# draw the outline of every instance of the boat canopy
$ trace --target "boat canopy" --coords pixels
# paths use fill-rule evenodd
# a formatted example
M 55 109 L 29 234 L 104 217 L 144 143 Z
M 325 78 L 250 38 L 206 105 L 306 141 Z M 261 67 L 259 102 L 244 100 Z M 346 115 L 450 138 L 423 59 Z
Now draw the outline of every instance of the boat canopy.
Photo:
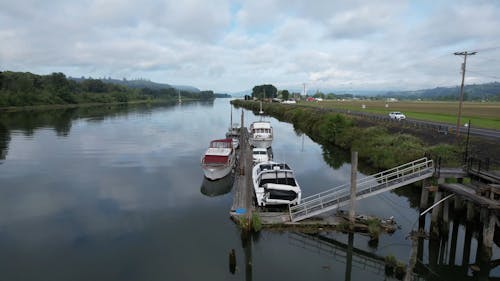
M 252 128 L 255 129 L 270 129 L 271 127 L 271 126 L 270 122 L 256 122 L 252 123 Z
M 232 148 L 232 138 L 228 138 L 224 139 L 214 140 L 210 142 L 210 148 Z
M 228 156 L 212 155 L 205 155 L 203 159 L 203 164 L 223 164 L 227 162 L 228 160 Z

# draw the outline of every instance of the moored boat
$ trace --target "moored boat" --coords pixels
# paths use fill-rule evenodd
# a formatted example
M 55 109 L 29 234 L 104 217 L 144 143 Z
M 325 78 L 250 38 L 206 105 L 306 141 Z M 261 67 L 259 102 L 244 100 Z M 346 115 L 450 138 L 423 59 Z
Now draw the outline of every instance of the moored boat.
M 252 153 L 253 163 L 256 164 L 262 162 L 266 162 L 270 160 L 271 160 L 268 153 L 268 150 L 264 148 L 253 148 Z
M 300 203 L 301 197 L 301 189 L 294 176 L 294 171 L 286 164 L 270 161 L 266 162 L 257 163 L 254 167 L 252 171 L 254 191 L 256 196 L 257 204 L 260 206 L 275 205 L 295 205 Z
M 271 147 L 273 139 L 273 129 L 269 121 L 255 121 L 250 126 L 250 135 L 249 142 L 251 146 L 261 148 L 266 148 Z
M 232 144 L 232 140 L 233 139 L 229 138 L 224 139 L 214 140 L 210 142 L 210 146 L 202 157 L 201 163 L 205 177 L 211 180 L 214 180 L 222 178 L 230 173 L 235 163 L 236 157 Z
M 238 148 L 239 146 L 240 132 L 240 128 L 239 124 L 235 123 L 233 123 L 229 128 L 227 134 L 226 132 L 226 137 L 232 139 L 232 144 L 234 149 Z
M 230 126 L 227 133 L 226 134 L 226 138 L 231 138 L 232 140 L 233 148 L 236 149 L 239 147 L 240 135 L 240 125 L 237 123 L 233 123 L 232 111 L 232 107 L 231 106 L 230 122 Z

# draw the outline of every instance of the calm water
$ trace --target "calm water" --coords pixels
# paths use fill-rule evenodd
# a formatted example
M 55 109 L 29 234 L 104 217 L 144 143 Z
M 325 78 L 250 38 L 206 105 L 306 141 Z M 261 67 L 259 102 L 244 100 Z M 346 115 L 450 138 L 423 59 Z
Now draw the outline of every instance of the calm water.
M 411 188 L 362 200 L 358 205 L 359 212 L 385 217 L 394 216 L 401 228 L 392 235 L 382 235 L 377 245 L 369 244 L 367 236 L 357 235 L 352 238 L 354 250 L 348 251 L 348 234 L 323 232 L 320 238 L 286 232 L 263 232 L 250 238 L 242 236 L 238 228 L 228 217 L 232 201 L 230 177 L 221 182 L 207 182 L 198 163 L 210 140 L 223 137 L 229 125 L 230 108 L 228 99 L 218 99 L 211 103 L 187 103 L 180 105 L 148 106 L 144 105 L 103 107 L 30 112 L 6 113 L 0 115 L 0 280 L 333 280 L 390 280 L 378 266 L 366 266 L 366 259 L 393 255 L 404 262 L 408 260 L 411 243 L 406 237 L 417 222 L 419 192 Z M 345 154 L 317 145 L 306 136 L 296 134 L 292 125 L 270 118 L 275 131 L 274 151 L 275 159 L 285 161 L 293 168 L 306 196 L 349 181 L 350 165 L 344 162 Z M 472 277 L 471 270 L 453 270 L 455 278 L 438 266 L 428 278 L 440 280 Z M 461 265 L 465 227 L 460 224 L 457 236 L 456 262 L 444 263 Z M 237 263 L 236 272 L 230 272 L 228 258 L 230 250 L 235 248 Z M 434 248 L 423 242 L 423 263 L 428 264 Z M 475 262 L 477 242 L 473 237 L 470 264 Z M 251 112 L 245 111 L 246 125 L 258 118 Z M 234 110 L 234 119 L 239 121 L 241 109 Z M 500 276 L 499 270 L 493 269 L 489 276 Z M 498 248 L 494 246 L 493 259 L 498 258 Z M 352 260 L 345 258 L 352 252 Z M 451 255 L 443 252 L 446 259 Z

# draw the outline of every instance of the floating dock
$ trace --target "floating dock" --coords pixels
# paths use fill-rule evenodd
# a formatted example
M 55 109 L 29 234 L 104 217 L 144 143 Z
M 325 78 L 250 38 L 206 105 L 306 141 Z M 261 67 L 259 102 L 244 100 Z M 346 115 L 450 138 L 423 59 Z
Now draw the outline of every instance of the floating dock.
M 250 220 L 253 214 L 258 214 L 259 219 L 262 226 L 268 228 L 285 228 L 289 229 L 298 228 L 302 229 L 306 228 L 310 231 L 332 228 L 336 228 L 340 225 L 348 222 L 345 218 L 345 214 L 335 215 L 330 214 L 324 217 L 316 217 L 305 220 L 295 222 L 291 220 L 289 209 L 284 207 L 278 211 L 275 210 L 271 211 L 255 206 L 255 202 L 252 179 L 252 174 L 253 162 L 251 148 L 248 139 L 248 132 L 246 127 L 242 127 L 240 134 L 240 142 L 237 165 L 235 169 L 235 179 L 233 189 L 233 200 L 230 211 L 231 219 L 239 224 L 242 220 Z M 359 231 L 366 231 L 366 225 L 362 223 L 357 223 L 353 228 Z M 393 231 L 394 227 L 388 226 L 382 226 L 385 230 L 389 232 Z

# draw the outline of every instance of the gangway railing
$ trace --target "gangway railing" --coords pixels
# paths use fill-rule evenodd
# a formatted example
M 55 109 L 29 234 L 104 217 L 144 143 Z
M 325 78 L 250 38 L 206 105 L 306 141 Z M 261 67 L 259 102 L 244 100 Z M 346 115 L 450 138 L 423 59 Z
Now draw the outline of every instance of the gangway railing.
M 387 191 L 395 189 L 399 187 L 407 185 L 432 176 L 434 172 L 433 165 L 433 161 L 425 157 L 382 172 L 356 180 L 356 200 L 365 198 Z M 346 184 L 303 198 L 300 204 L 294 206 L 290 206 L 289 211 L 291 220 L 295 222 L 318 215 L 349 204 L 350 198 L 350 184 Z

